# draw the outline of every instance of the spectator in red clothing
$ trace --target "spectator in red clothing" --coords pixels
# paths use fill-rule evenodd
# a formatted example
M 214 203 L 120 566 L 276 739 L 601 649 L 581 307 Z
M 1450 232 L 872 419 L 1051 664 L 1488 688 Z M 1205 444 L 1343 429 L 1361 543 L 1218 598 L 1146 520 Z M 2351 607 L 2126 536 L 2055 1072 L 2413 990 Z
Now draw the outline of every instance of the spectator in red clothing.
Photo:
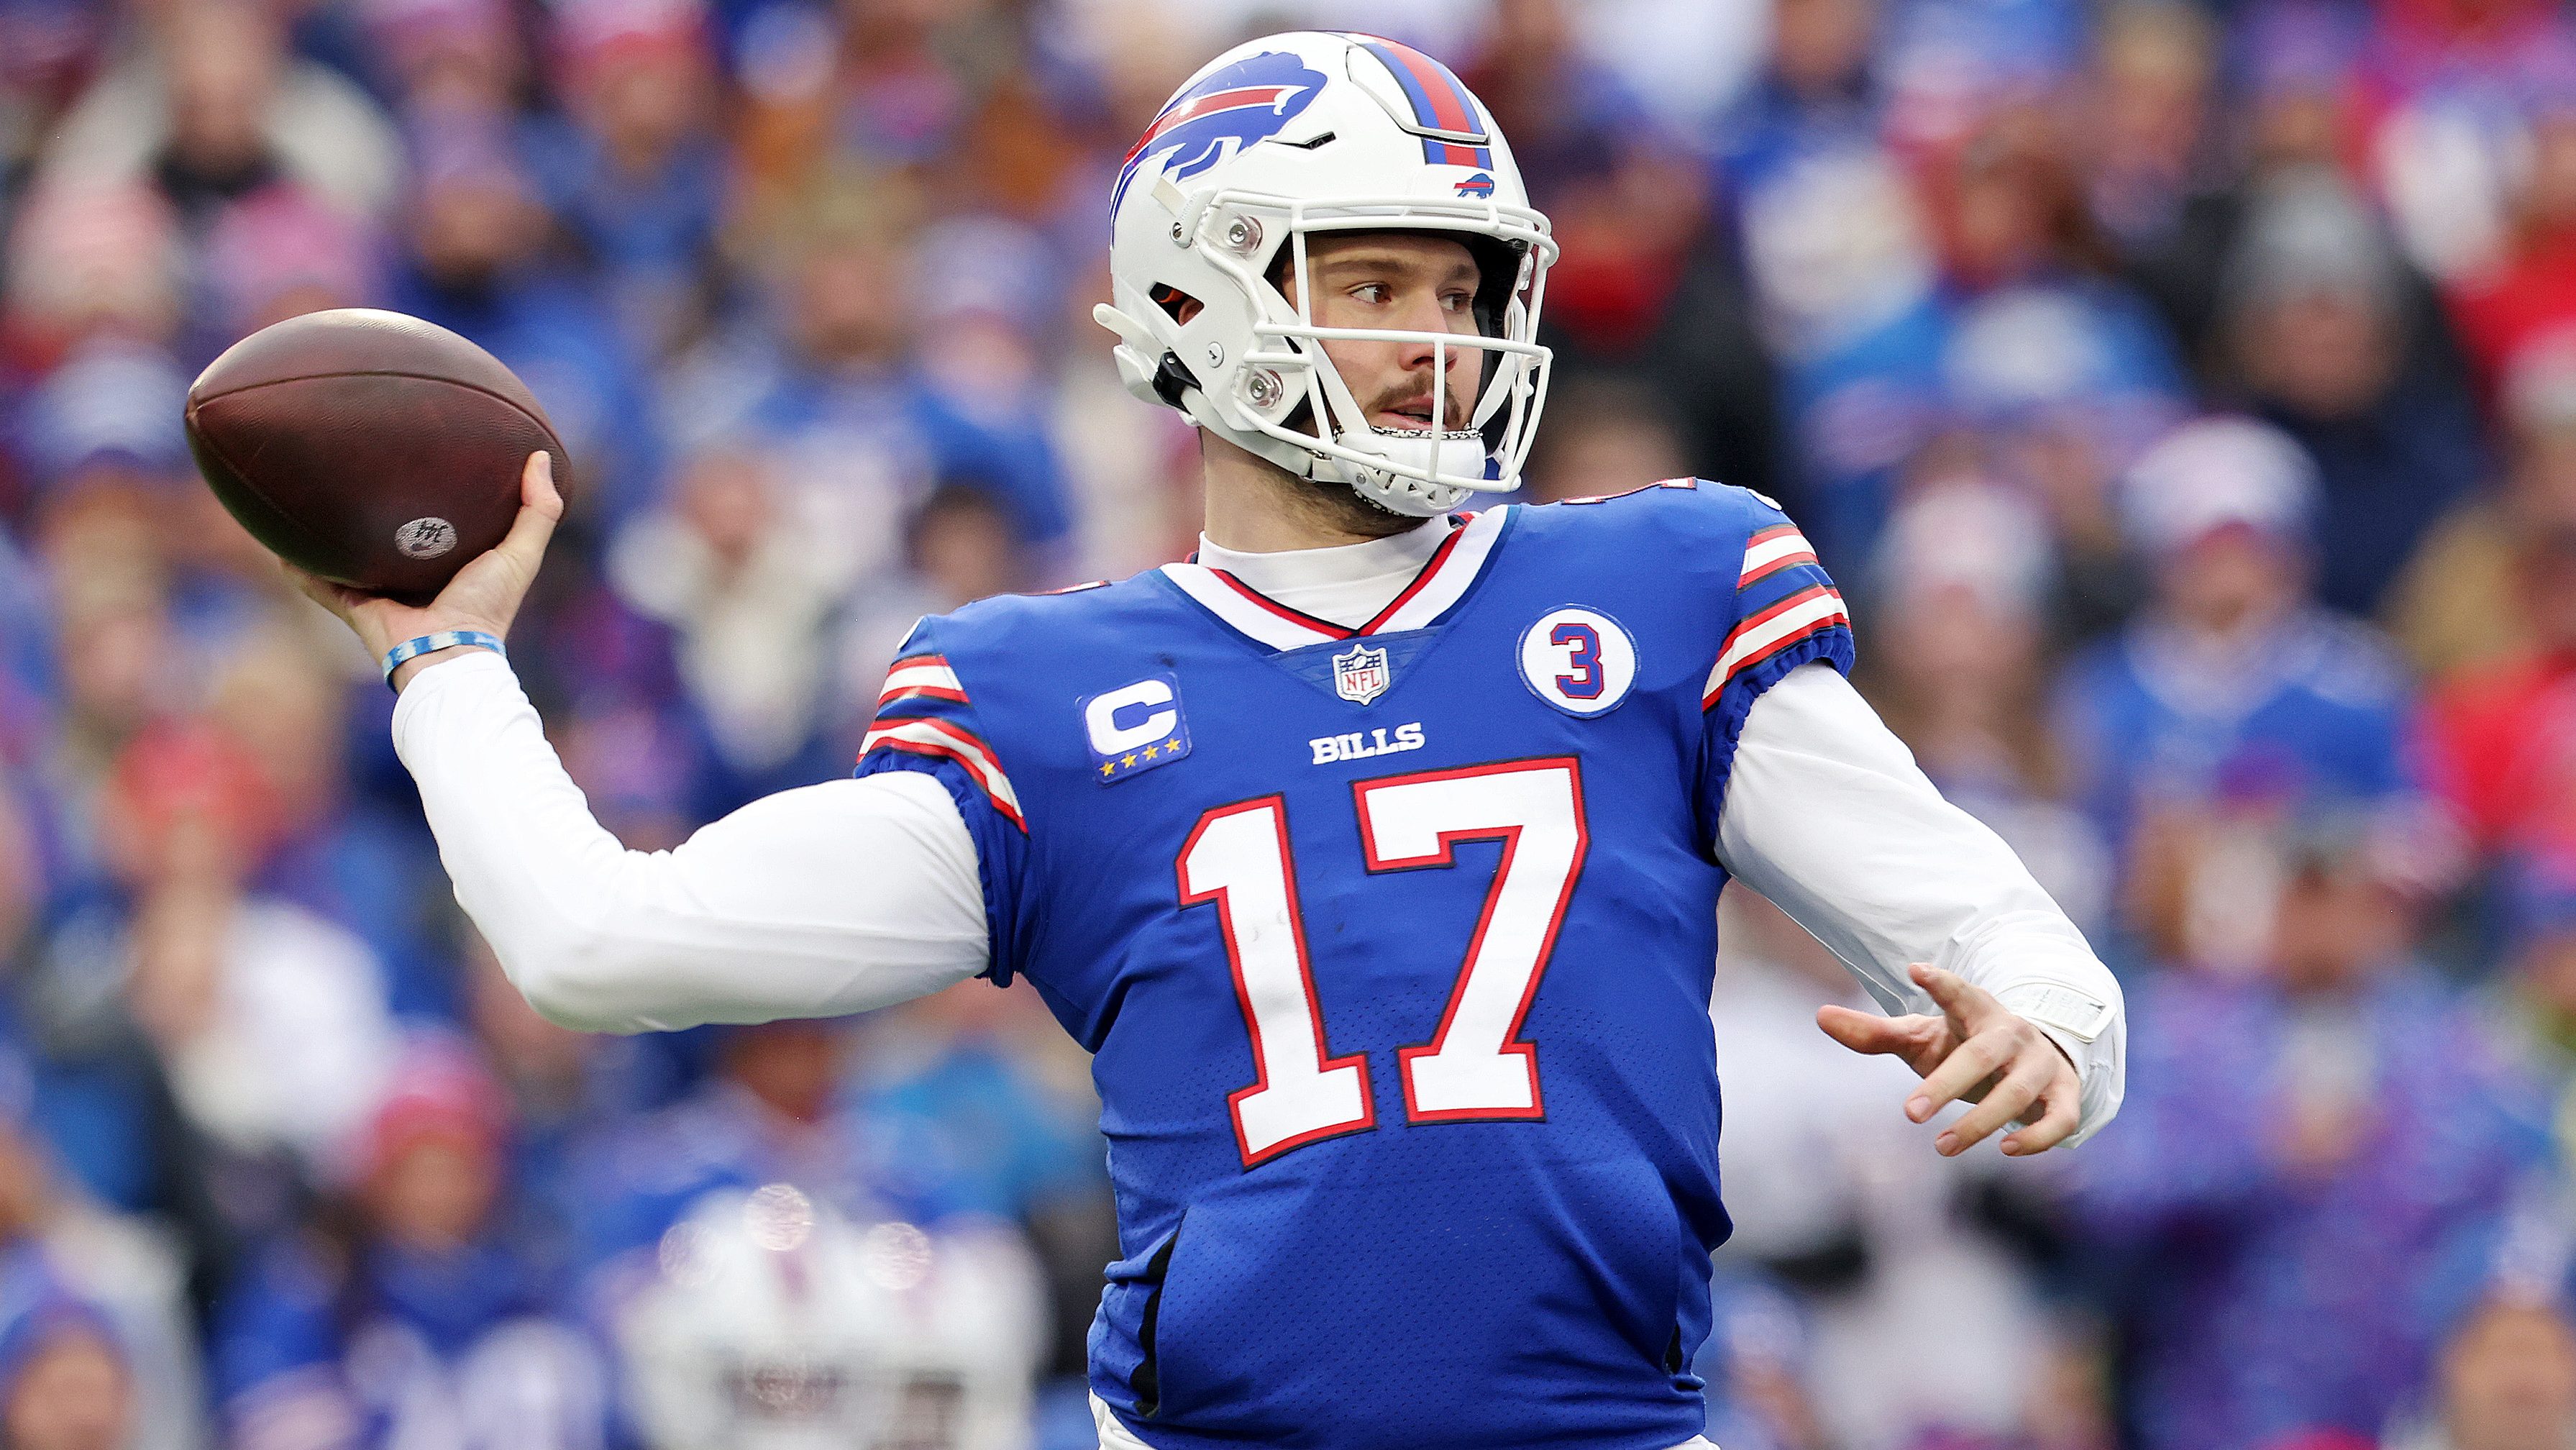
M 2563 330 L 2576 329 L 2576 100 L 2534 119 L 2528 131 L 2528 162 L 2514 210 L 2506 255 L 2497 265 L 2463 280 L 2447 297 L 2463 344 L 2486 383 L 2496 384 L 2525 345 Z
M 2480 849 L 2550 847 L 2576 841 L 2576 347 L 2562 363 L 2519 370 L 2512 389 L 2513 455 L 2504 504 L 2516 594 L 2511 625 L 2528 632 L 2530 644 L 2497 664 L 2463 671 L 2435 691 L 2427 704 L 2424 735 L 2428 782 L 2448 800 Z

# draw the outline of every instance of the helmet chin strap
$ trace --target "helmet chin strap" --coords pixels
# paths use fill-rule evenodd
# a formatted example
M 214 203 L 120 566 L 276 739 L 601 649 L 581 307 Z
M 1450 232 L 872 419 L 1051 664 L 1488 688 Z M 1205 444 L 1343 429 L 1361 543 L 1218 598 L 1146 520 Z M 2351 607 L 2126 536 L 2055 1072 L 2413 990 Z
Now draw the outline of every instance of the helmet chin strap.
M 1345 484 L 1362 498 L 1392 512 L 1417 517 L 1433 517 L 1450 511 L 1469 498 L 1471 491 L 1455 484 L 1432 483 L 1396 472 L 1342 460 L 1317 457 L 1315 477 Z M 1432 432 L 1378 428 L 1372 425 L 1364 438 L 1343 434 L 1345 444 L 1382 455 L 1392 464 L 1425 472 L 1472 473 L 1486 469 L 1486 444 L 1481 434 L 1471 431 Z

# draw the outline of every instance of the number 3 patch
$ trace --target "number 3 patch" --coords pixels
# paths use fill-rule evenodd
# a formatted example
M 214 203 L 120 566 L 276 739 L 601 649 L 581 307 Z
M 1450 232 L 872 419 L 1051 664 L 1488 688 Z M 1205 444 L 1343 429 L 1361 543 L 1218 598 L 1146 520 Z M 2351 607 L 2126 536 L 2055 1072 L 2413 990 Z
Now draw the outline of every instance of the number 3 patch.
M 1600 611 L 1568 606 L 1546 613 L 1522 635 L 1518 650 L 1520 672 L 1533 693 L 1546 703 L 1577 717 L 1596 717 L 1618 706 L 1633 683 L 1636 670 L 1635 642 L 1622 626 Z

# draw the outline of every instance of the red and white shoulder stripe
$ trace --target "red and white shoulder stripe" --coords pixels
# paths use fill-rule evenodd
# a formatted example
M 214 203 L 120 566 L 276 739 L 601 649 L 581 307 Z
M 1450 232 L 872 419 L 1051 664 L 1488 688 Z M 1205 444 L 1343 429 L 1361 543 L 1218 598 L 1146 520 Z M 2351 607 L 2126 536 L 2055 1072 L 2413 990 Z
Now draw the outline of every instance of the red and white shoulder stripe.
M 949 721 L 929 716 L 906 719 L 882 719 L 863 738 L 861 755 L 883 748 L 929 757 L 949 759 L 963 766 L 1000 812 L 1023 830 L 1027 829 L 1017 793 L 989 747 L 979 736 Z
M 1849 616 L 1841 595 L 1829 584 L 1818 584 L 1797 591 L 1741 621 L 1729 635 L 1704 688 L 1703 709 L 1714 706 L 1727 685 L 1739 675 L 1805 639 L 1838 626 L 1848 627 Z
M 875 721 L 862 740 L 860 756 L 882 749 L 954 762 L 963 767 L 997 810 L 1023 830 L 1027 828 L 1019 797 L 991 746 L 964 720 L 971 701 L 953 669 L 941 655 L 910 656 L 895 662 L 880 693 Z
M 892 666 L 878 698 L 878 709 L 897 699 L 915 697 L 965 703 L 967 698 L 962 685 L 944 657 L 932 653 L 899 660 Z
M 1817 564 L 1818 560 L 1813 548 L 1794 524 L 1783 523 L 1756 532 L 1748 539 L 1738 584 L 1739 589 L 1750 586 L 1782 570 L 1802 564 Z

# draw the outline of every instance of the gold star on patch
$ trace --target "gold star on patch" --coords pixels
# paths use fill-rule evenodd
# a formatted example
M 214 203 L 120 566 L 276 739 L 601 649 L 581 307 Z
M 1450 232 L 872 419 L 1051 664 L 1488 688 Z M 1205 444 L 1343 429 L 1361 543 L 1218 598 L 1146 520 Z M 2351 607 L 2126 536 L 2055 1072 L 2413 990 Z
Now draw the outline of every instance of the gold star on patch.
M 1116 770 L 1116 764 L 1113 762 L 1105 762 L 1101 764 L 1100 769 L 1104 777 L 1111 775 Z
M 1145 759 L 1152 760 L 1159 752 L 1161 748 L 1159 745 L 1149 745 L 1143 753 Z
M 1124 766 L 1133 767 L 1136 763 L 1138 758 L 1135 754 L 1131 753 L 1122 758 L 1120 763 Z

